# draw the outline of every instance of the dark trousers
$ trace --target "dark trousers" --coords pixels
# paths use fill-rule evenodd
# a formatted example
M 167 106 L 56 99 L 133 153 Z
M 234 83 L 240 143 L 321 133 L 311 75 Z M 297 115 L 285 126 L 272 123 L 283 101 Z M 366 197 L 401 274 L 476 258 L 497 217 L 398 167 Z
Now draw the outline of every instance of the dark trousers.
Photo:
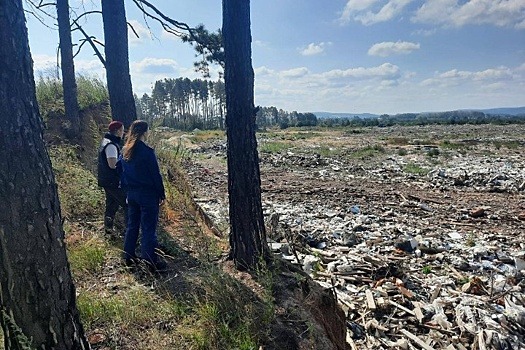
M 141 247 L 141 258 L 146 260 L 154 264 L 158 261 L 155 251 L 157 244 L 157 235 L 156 230 L 159 214 L 159 200 L 158 196 L 150 192 L 132 191 L 127 192 L 128 206 L 128 215 L 127 228 L 124 241 L 124 255 L 125 259 L 130 259 L 135 258 L 135 252 L 139 234 L 139 228 L 142 232 L 140 245 Z
M 114 188 L 104 187 L 105 195 L 105 205 L 104 224 L 106 228 L 113 228 L 113 224 L 116 213 L 118 211 L 119 207 L 123 207 L 125 217 L 127 217 L 127 212 L 126 195 L 125 191 L 120 188 Z

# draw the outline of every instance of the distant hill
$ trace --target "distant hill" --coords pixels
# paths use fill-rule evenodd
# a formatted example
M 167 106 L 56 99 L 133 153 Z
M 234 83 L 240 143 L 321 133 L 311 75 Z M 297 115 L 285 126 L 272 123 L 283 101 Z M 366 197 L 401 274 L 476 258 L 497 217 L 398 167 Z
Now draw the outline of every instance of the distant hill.
M 507 115 L 514 115 L 512 116 L 521 115 L 525 115 L 525 107 L 513 107 L 511 108 L 502 108 L 482 109 L 475 109 L 475 111 L 480 111 L 486 114 Z
M 350 119 L 354 118 L 356 116 L 363 119 L 366 118 L 376 118 L 380 116 L 376 114 L 366 113 L 342 113 L 320 112 L 312 112 L 318 117 L 316 118 L 324 119 L 333 118 Z
M 342 113 L 320 112 L 312 112 L 320 119 L 336 118 L 345 119 L 351 119 L 356 116 L 362 119 L 371 118 L 376 118 L 380 116 L 380 115 L 369 113 Z M 461 111 L 478 111 L 482 112 L 486 114 L 497 115 L 509 115 L 514 116 L 521 115 L 525 115 L 525 107 L 511 107 L 507 108 L 503 108 L 481 109 L 464 109 Z M 421 113 L 415 112 L 416 115 Z M 432 112 L 435 113 L 440 113 L 438 112 Z M 420 114 L 425 114 L 424 112 Z

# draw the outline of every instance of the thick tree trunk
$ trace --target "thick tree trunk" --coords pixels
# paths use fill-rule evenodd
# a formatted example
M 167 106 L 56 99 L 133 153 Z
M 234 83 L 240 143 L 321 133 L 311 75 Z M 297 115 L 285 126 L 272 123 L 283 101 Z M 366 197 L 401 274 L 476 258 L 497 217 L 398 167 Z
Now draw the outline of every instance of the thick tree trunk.
M 225 58 L 226 116 L 228 168 L 228 179 L 231 257 L 239 269 L 252 269 L 269 258 L 261 201 L 260 174 L 255 127 L 254 94 L 254 74 L 252 66 L 251 55 L 250 2 L 246 0 L 223 0 L 223 31 Z
M 75 73 L 73 57 L 71 34 L 69 11 L 69 5 L 68 0 L 58 0 L 56 2 L 59 33 L 61 60 L 61 65 L 63 92 L 65 109 L 65 113 L 67 118 L 71 124 L 68 129 L 71 131 L 69 137 L 74 138 L 78 137 L 80 133 L 80 122 L 78 101 L 77 94 L 77 87 L 75 77 Z
M 33 349 L 88 349 L 76 305 L 75 291 L 64 246 L 58 195 L 49 157 L 42 138 L 42 124 L 37 106 L 31 56 L 29 50 L 22 0 L 0 0 L 0 202 L 2 206 L 0 214 L 0 320 L 4 333 L 6 349 L 21 349 L 25 338 Z
M 106 63 L 106 70 L 108 89 L 112 114 L 112 119 L 122 121 L 127 129 L 136 118 L 136 109 L 133 96 L 129 65 L 128 44 L 127 27 L 124 0 L 101 0 L 104 32 Z

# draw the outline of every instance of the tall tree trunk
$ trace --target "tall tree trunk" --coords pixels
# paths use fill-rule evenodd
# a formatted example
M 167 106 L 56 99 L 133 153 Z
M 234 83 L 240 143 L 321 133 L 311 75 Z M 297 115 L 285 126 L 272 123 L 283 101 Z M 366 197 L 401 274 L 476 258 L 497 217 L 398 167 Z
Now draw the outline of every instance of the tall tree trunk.
M 106 71 L 111 110 L 112 110 L 112 119 L 122 121 L 127 129 L 132 122 L 136 119 L 136 110 L 133 96 L 129 65 L 127 26 L 124 0 L 101 0 L 105 43 L 106 67 Z
M 81 128 L 80 128 L 79 105 L 78 107 L 77 89 L 73 57 L 68 0 L 56 0 L 58 22 L 61 60 L 61 65 L 63 92 L 65 109 L 65 113 L 67 118 L 71 124 L 68 129 L 72 132 L 68 136 L 71 138 L 75 138 L 79 136 Z
M 0 322 L 3 328 L 5 349 L 23 349 L 25 343 L 34 349 L 88 349 L 89 345 L 85 339 L 76 306 L 75 291 L 66 255 L 58 195 L 49 157 L 44 145 L 42 134 L 43 127 L 37 106 L 31 56 L 29 50 L 22 0 L 0 0 L 0 200 L 3 204 L 0 213 Z
M 254 74 L 252 66 L 251 55 L 250 2 L 246 0 L 223 0 L 223 31 L 225 58 L 226 116 L 227 139 L 229 208 L 230 228 L 230 256 L 234 261 L 237 267 L 241 269 L 253 269 L 261 262 L 269 258 L 261 201 L 260 174 L 255 127 L 254 94 Z

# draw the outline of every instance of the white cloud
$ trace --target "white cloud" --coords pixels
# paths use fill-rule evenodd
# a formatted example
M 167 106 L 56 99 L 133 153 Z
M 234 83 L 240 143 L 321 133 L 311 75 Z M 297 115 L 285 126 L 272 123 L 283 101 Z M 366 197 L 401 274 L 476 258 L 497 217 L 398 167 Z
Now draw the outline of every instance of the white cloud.
M 302 77 L 308 74 L 309 72 L 307 68 L 305 67 L 297 67 L 299 68 L 295 68 L 287 70 L 280 72 L 280 76 L 286 78 L 297 78 Z
M 361 80 L 381 78 L 382 79 L 390 80 L 399 78 L 400 74 L 400 71 L 398 66 L 389 63 L 385 63 L 379 66 L 367 68 L 363 67 L 352 68 L 344 70 L 333 70 L 322 73 L 320 76 L 329 79 L 338 79 L 342 78 L 347 79 Z
M 348 0 L 346 5 L 339 20 L 343 24 L 350 22 L 351 20 L 358 21 L 365 25 L 369 25 L 390 20 L 396 17 L 402 13 L 404 8 L 414 0 Z
M 303 56 L 312 56 L 317 55 L 321 53 L 323 53 L 324 49 L 325 43 L 320 43 L 318 44 L 312 43 L 305 47 L 298 50 Z
M 151 40 L 152 34 L 150 30 L 140 22 L 136 20 L 129 20 L 130 27 L 128 24 L 128 38 L 130 45 L 136 45 L 142 43 L 147 40 Z M 137 33 L 138 37 L 134 34 Z
M 323 52 L 324 52 L 326 46 L 331 45 L 331 42 L 322 42 L 318 44 L 312 43 L 310 43 L 307 47 L 300 50 L 301 55 L 306 56 L 310 56 L 319 54 Z
M 503 66 L 501 67 L 491 68 L 480 71 L 466 71 L 454 69 L 441 73 L 437 72 L 434 77 L 425 80 L 421 82 L 421 85 L 426 86 L 436 86 L 445 87 L 469 84 L 475 84 L 481 87 L 490 85 L 495 86 L 504 86 L 511 81 L 520 79 L 519 67 L 514 70 Z
M 374 5 L 379 1 L 377 0 L 348 0 L 342 13 L 340 20 L 342 23 L 346 23 L 350 22 L 355 14 L 363 11 Z
M 383 42 L 375 44 L 368 50 L 368 54 L 374 56 L 378 56 L 385 57 L 396 54 L 408 54 L 415 50 L 417 50 L 421 47 L 419 43 L 406 42 L 398 41 L 396 42 Z
M 38 77 L 39 75 L 48 76 L 57 76 L 57 71 L 60 76 L 60 69 L 57 65 L 57 58 L 54 56 L 40 54 L 31 55 L 33 58 L 35 75 Z M 78 58 L 74 60 L 76 74 L 103 76 L 105 72 L 104 68 L 101 62 L 97 59 L 85 60 L 87 59 L 78 59 Z
M 157 75 L 158 74 L 164 74 L 166 77 L 176 72 L 178 65 L 176 61 L 171 59 L 163 58 L 152 58 L 148 57 L 138 62 L 130 62 L 131 70 L 137 73 Z
M 513 27 L 517 29 L 525 29 L 525 1 L 521 0 L 425 0 L 412 15 L 412 21 L 417 23 L 434 24 L 458 27 L 473 24 L 486 24 L 504 27 Z M 364 26 L 391 20 L 404 15 L 404 11 L 410 3 L 416 0 L 348 0 L 339 19 L 340 23 L 345 24 L 351 21 L 361 22 Z
M 471 0 L 467 1 L 449 0 L 428 0 L 418 9 L 412 18 L 413 22 L 422 23 L 439 24 L 458 27 L 471 24 L 488 24 L 503 27 L 505 26 L 520 29 L 525 29 L 525 1 L 521 0 Z
M 299 67 L 281 71 L 264 66 L 255 68 L 255 103 L 266 106 L 273 105 L 281 109 L 302 111 L 363 112 L 394 114 L 403 112 L 436 111 L 466 108 L 489 108 L 502 105 L 515 106 L 522 105 L 525 85 L 525 64 L 510 68 L 503 66 L 473 71 L 453 69 L 442 72 L 436 72 L 430 77 L 425 77 L 410 71 L 403 71 L 397 66 L 390 63 L 386 63 L 372 67 L 353 67 L 346 69 L 337 69 L 314 73 L 305 67 Z
M 57 66 L 57 57 L 43 54 L 35 54 L 33 55 L 32 56 L 33 62 L 33 66 L 35 71 L 40 71 L 44 70 L 53 69 Z

